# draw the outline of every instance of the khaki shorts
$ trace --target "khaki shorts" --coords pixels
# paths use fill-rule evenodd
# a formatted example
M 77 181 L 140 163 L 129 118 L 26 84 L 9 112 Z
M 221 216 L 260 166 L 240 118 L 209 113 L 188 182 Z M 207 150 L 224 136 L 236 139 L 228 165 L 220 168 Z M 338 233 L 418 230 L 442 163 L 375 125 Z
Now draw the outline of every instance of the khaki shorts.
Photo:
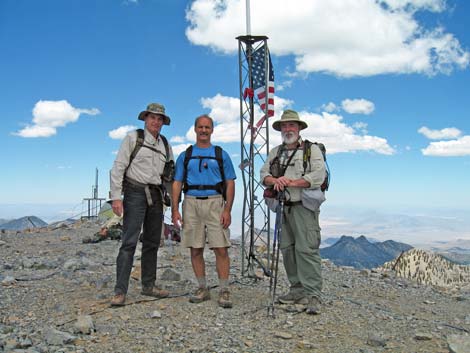
M 220 217 L 224 207 L 224 201 L 221 195 L 210 196 L 206 199 L 199 199 L 189 196 L 185 196 L 183 203 L 183 223 L 182 246 L 190 248 L 205 248 L 206 241 L 208 244 L 209 248 L 231 247 L 229 229 L 224 229 L 220 223 Z

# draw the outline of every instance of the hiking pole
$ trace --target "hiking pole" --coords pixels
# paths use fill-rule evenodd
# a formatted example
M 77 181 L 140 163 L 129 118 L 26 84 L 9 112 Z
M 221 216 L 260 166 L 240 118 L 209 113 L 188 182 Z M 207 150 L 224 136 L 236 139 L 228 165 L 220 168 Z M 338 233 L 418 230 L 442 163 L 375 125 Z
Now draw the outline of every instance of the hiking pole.
M 284 209 L 285 195 L 285 191 L 283 190 L 278 193 L 278 199 L 279 203 L 276 209 L 276 216 L 274 236 L 273 243 L 273 255 L 275 258 L 272 263 L 273 268 L 271 272 L 272 272 L 270 279 L 270 294 L 271 300 L 268 306 L 268 316 L 274 317 L 274 307 L 276 291 L 277 284 L 278 270 L 279 261 L 280 253 L 280 245 L 282 230 L 283 215 Z

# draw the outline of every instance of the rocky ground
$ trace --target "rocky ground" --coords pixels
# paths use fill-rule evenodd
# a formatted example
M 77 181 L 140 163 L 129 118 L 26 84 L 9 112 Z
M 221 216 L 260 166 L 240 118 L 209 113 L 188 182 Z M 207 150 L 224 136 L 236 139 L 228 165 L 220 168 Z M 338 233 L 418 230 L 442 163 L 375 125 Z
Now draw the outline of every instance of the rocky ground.
M 470 352 L 470 286 L 448 289 L 420 285 L 394 277 L 392 273 L 379 273 L 335 266 L 326 260 L 323 264 L 324 292 L 322 314 L 314 316 L 305 315 L 301 306 L 274 305 L 274 316 L 268 316 L 269 290 L 269 278 L 255 279 L 241 276 L 241 258 L 239 248 L 236 244 L 231 248 L 233 309 L 218 308 L 214 257 L 210 251 L 205 252 L 213 299 L 201 304 L 188 303 L 188 293 L 194 289 L 194 281 L 187 251 L 176 245 L 165 244 L 160 250 L 158 268 L 159 283 L 171 291 L 171 298 L 156 300 L 140 295 L 138 273 L 134 273 L 126 307 L 110 309 L 109 302 L 114 284 L 115 260 L 119 245 L 118 241 L 110 240 L 95 244 L 83 244 L 81 240 L 99 230 L 96 223 L 85 224 L 47 231 L 15 234 L 0 234 L 0 352 L 248 352 L 370 352 Z M 279 274 L 278 292 L 285 291 L 288 285 L 283 270 Z

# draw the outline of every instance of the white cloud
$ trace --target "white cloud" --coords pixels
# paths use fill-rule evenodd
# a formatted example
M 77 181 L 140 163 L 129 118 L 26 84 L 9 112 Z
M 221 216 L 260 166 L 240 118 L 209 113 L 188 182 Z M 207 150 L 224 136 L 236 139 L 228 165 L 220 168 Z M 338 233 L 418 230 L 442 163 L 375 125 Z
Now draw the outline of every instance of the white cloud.
M 170 142 L 173 143 L 183 143 L 185 141 L 185 137 L 183 136 L 173 136 L 170 138 Z
M 424 22 L 420 23 L 415 15 L 418 11 L 441 12 L 446 10 L 445 0 L 364 0 L 358 1 L 330 0 L 326 1 L 296 0 L 295 5 L 284 0 L 259 0 L 251 2 L 251 13 L 252 33 L 268 35 L 271 54 L 277 55 L 295 55 L 296 72 L 323 72 L 342 77 L 365 76 L 393 73 L 415 73 L 431 75 L 450 72 L 455 68 L 465 68 L 469 66 L 470 53 L 462 47 L 452 33 L 447 33 L 442 27 L 428 27 Z M 189 25 L 186 31 L 187 38 L 194 44 L 210 47 L 216 51 L 233 54 L 237 49 L 237 44 L 234 38 L 245 32 L 245 0 L 195 0 L 188 9 L 186 15 Z
M 182 144 L 172 145 L 173 154 L 175 158 L 176 159 L 179 155 L 181 152 L 185 151 L 190 144 L 188 143 L 186 144 Z
M 212 117 L 214 121 L 214 133 L 211 140 L 216 143 L 219 142 L 227 143 L 232 142 L 240 142 L 240 102 L 238 98 L 223 96 L 220 94 L 215 95 L 217 96 L 206 98 L 202 98 L 201 103 L 203 107 L 211 111 L 207 114 Z M 277 96 L 274 97 L 275 105 L 275 111 L 282 111 L 289 105 L 292 103 L 291 101 Z M 190 141 L 195 141 L 196 137 L 192 126 L 186 134 L 186 138 Z M 260 117 L 263 115 L 258 106 L 255 106 L 255 117 Z
M 420 133 L 429 139 L 437 140 L 438 139 L 454 139 L 460 136 L 461 136 L 461 131 L 458 129 L 453 127 L 449 128 L 445 128 L 440 130 L 432 130 L 424 126 L 417 130 Z
M 27 125 L 26 127 L 17 132 L 13 133 L 15 135 L 20 136 L 26 138 L 47 137 L 51 136 L 56 135 L 57 131 L 56 128 L 51 127 L 47 127 L 36 125 Z
M 364 130 L 368 125 L 363 123 L 353 127 L 348 125 L 342 121 L 343 117 L 336 114 L 325 113 L 319 114 L 304 111 L 299 113 L 302 118 L 308 123 L 309 127 L 302 131 L 302 136 L 312 141 L 319 141 L 324 143 L 327 147 L 329 153 L 364 151 L 374 151 L 380 154 L 390 155 L 396 152 L 388 143 L 386 139 L 375 136 L 366 135 Z M 212 139 L 213 143 L 221 142 L 225 143 L 232 142 L 240 142 L 239 99 L 218 94 L 214 97 L 201 99 L 201 103 L 210 110 L 209 115 L 214 118 L 215 124 L 214 133 Z M 281 143 L 281 138 L 280 133 L 272 129 L 272 122 L 280 118 L 283 110 L 292 106 L 294 102 L 277 96 L 275 98 L 275 116 L 270 119 L 270 144 L 274 146 Z M 186 134 L 186 140 L 195 142 L 195 135 L 192 126 Z M 263 115 L 259 108 L 255 108 L 255 122 Z
M 337 112 L 341 109 L 335 104 L 336 103 L 330 102 L 326 104 L 323 104 L 321 107 L 321 109 L 324 110 L 324 111 L 330 113 Z
M 40 100 L 35 105 L 33 109 L 33 117 L 32 121 L 34 124 L 28 126 L 13 134 L 19 136 L 28 138 L 43 137 L 49 137 L 55 135 L 58 127 L 63 127 L 70 123 L 76 122 L 79 118 L 81 114 L 96 115 L 101 112 L 96 108 L 88 109 L 82 109 L 73 107 L 72 105 L 65 100 L 55 101 L 44 101 Z
M 306 138 L 312 141 L 316 141 L 324 143 L 329 154 L 344 152 L 369 151 L 373 151 L 380 154 L 391 155 L 396 151 L 390 146 L 385 138 L 375 136 L 359 134 L 354 128 L 344 123 L 341 115 L 326 113 L 318 114 L 302 111 L 299 112 L 300 118 L 309 124 L 307 128 L 301 132 L 302 137 Z M 272 130 L 271 136 L 276 136 L 276 144 L 281 142 L 279 133 Z
M 360 130 L 362 134 L 367 134 L 367 130 L 368 124 L 364 122 L 357 122 L 352 125 L 356 130 Z
M 276 91 L 279 92 L 280 92 L 286 89 L 291 87 L 293 83 L 293 80 L 286 80 L 279 83 L 277 83 L 276 86 Z
M 417 9 L 421 8 L 426 9 L 430 11 L 439 12 L 445 10 L 445 0 L 383 0 L 380 2 L 387 4 L 390 8 L 395 10 L 404 8 L 408 7 L 412 9 Z
M 458 139 L 449 141 L 445 141 L 431 142 L 427 148 L 421 150 L 423 155 L 430 156 L 446 157 L 461 156 L 470 156 L 470 136 L 466 135 L 468 136 L 463 136 Z
M 137 127 L 132 125 L 126 125 L 110 131 L 108 134 L 110 138 L 115 139 L 123 139 L 129 132 L 137 129 Z
M 364 99 L 346 99 L 342 101 L 341 105 L 343 109 L 344 110 L 348 113 L 353 114 L 363 114 L 368 115 L 372 113 L 375 109 L 375 107 L 374 103 Z

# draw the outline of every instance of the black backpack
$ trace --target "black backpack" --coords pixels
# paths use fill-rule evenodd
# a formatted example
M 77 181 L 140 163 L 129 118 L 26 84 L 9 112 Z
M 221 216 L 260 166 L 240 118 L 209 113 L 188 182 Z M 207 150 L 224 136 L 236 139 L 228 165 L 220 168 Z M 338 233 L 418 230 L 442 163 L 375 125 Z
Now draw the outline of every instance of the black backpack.
M 183 165 L 184 167 L 182 183 L 183 183 L 183 192 L 185 193 L 189 190 L 197 189 L 198 190 L 215 190 L 219 193 L 223 195 L 224 201 L 226 198 L 226 187 L 224 170 L 223 165 L 222 148 L 219 146 L 215 146 L 215 157 L 209 156 L 192 156 L 193 149 L 193 145 L 190 145 L 186 150 Z M 214 185 L 188 185 L 187 180 L 187 170 L 190 159 L 199 159 L 199 169 L 201 169 L 201 164 L 203 159 L 215 159 L 218 164 L 221 177 L 222 181 Z

